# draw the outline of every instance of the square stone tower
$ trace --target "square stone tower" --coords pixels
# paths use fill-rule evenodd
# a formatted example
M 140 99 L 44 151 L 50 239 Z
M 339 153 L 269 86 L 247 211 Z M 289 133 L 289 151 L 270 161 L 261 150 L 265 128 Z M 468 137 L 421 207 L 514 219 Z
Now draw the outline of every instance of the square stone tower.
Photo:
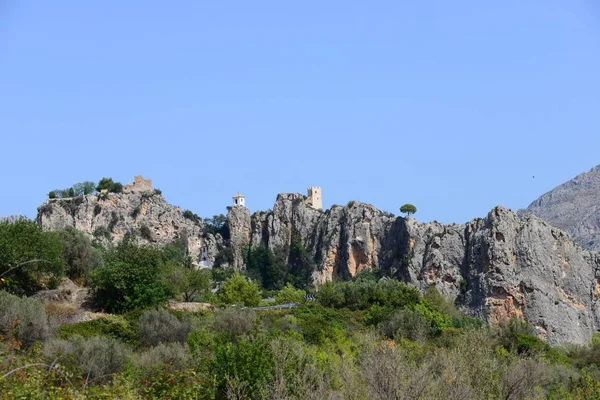
M 315 186 L 307 188 L 307 197 L 308 197 L 307 201 L 311 206 L 313 208 L 322 210 L 322 198 L 321 187 Z

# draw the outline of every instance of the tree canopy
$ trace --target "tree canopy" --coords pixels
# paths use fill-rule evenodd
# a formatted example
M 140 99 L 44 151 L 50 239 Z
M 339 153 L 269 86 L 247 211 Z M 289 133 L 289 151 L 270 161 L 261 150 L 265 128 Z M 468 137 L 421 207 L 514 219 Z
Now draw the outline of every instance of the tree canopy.
M 5 221 L 0 223 L 0 287 L 17 294 L 29 294 L 43 286 L 52 286 L 64 275 L 64 262 L 62 258 L 63 250 L 63 243 L 58 233 L 42 231 L 36 222 L 24 219 L 20 219 L 12 223 Z
M 400 207 L 400 212 L 407 214 L 409 216 L 416 213 L 417 209 L 414 205 L 410 204 L 405 204 Z

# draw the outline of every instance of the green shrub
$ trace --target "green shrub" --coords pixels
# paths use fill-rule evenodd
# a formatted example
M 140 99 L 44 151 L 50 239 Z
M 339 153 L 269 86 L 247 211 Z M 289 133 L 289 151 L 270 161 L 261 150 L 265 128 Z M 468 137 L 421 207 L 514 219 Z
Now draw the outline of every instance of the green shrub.
M 133 364 L 138 371 L 145 378 L 150 378 L 152 375 L 166 371 L 175 371 L 184 369 L 192 366 L 192 358 L 190 350 L 186 344 L 178 343 L 159 343 L 159 344 L 139 354 L 133 359 Z
M 81 282 L 87 277 L 90 271 L 98 267 L 102 262 L 102 256 L 100 251 L 92 246 L 91 241 L 82 232 L 70 227 L 60 232 L 59 232 L 64 244 L 63 258 L 67 265 L 67 275 L 73 280 Z
M 152 233 L 150 229 L 147 225 L 142 225 L 140 229 L 140 233 L 141 237 L 149 241 L 151 241 L 153 240 L 152 236 Z
M 169 343 L 174 342 L 185 343 L 188 335 L 191 331 L 191 326 L 189 321 L 182 321 L 165 310 L 153 310 L 144 312 L 141 316 L 139 322 L 139 334 L 140 342 L 146 346 L 155 346 L 161 343 Z
M 25 347 L 29 347 L 37 341 L 42 341 L 46 340 L 51 336 L 52 328 L 42 303 L 35 299 L 26 297 L 22 298 L 8 293 L 4 291 L 0 291 L 0 336 L 12 337 L 18 340 Z
M 97 381 L 102 379 L 107 380 L 113 374 L 119 372 L 128 358 L 129 352 L 125 346 L 112 338 L 100 336 L 85 338 L 76 335 L 67 340 L 55 339 L 47 343 L 44 348 L 43 353 L 49 363 L 55 362 L 61 359 L 57 357 L 68 357 L 62 359 L 58 364 L 63 364 L 69 362 L 73 362 L 74 371 L 86 382 L 93 381 Z
M 265 390 L 273 379 L 274 367 L 273 359 L 269 344 L 264 340 L 240 339 L 236 344 L 229 342 L 219 344 L 216 348 L 212 369 L 216 380 L 218 398 L 225 398 L 228 389 L 235 389 L 233 386 L 243 387 L 243 398 L 253 399 L 262 398 L 266 395 Z
M 137 338 L 137 333 L 133 326 L 122 316 L 114 315 L 108 315 L 103 317 L 89 321 L 79 322 L 81 323 L 62 325 L 59 329 L 61 338 L 66 339 L 76 335 L 86 338 L 97 336 L 109 336 L 127 343 L 134 343 Z
M 0 222 L 0 288 L 16 294 L 30 294 L 47 285 L 50 280 L 59 281 L 64 274 L 63 243 L 58 232 L 43 232 L 36 222 L 24 219 L 19 219 L 11 223 L 7 221 Z
M 236 340 L 243 335 L 249 332 L 254 326 L 256 319 L 256 315 L 253 310 L 241 309 L 234 307 L 218 310 L 215 314 L 214 329 L 218 331 L 227 333 L 233 340 Z
M 94 207 L 93 212 L 93 216 L 95 217 L 101 213 L 102 209 L 102 207 L 98 204 L 97 203 Z
M 166 302 L 172 295 L 171 290 L 165 279 L 167 271 L 164 264 L 161 250 L 146 246 L 138 246 L 124 239 L 116 248 L 106 254 L 106 263 L 91 274 L 91 285 L 94 290 L 95 298 L 98 305 L 110 312 L 122 313 L 137 308 L 143 309 L 160 305 Z
M 305 291 L 303 290 L 295 288 L 289 283 L 284 287 L 277 293 L 275 298 L 277 304 L 297 303 L 301 303 L 304 301 L 304 297 Z
M 105 177 L 100 180 L 96 188 L 97 191 L 100 192 L 103 190 L 107 190 L 109 192 L 118 193 L 122 192 L 123 186 L 121 183 L 112 181 L 112 178 L 107 178 Z
M 235 272 L 231 277 L 224 282 L 221 292 L 219 293 L 219 297 L 222 302 L 228 304 L 242 304 L 246 306 L 257 306 L 260 302 L 261 299 L 260 290 L 256 283 L 248 280 L 248 279 L 237 272 Z

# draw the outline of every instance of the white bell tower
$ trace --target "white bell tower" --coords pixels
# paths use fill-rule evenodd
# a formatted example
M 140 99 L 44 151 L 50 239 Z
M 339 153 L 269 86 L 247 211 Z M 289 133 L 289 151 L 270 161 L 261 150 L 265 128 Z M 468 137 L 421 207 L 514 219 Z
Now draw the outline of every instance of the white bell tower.
M 238 192 L 234 197 L 233 195 L 233 206 L 241 206 L 245 207 L 245 198 L 242 194 Z

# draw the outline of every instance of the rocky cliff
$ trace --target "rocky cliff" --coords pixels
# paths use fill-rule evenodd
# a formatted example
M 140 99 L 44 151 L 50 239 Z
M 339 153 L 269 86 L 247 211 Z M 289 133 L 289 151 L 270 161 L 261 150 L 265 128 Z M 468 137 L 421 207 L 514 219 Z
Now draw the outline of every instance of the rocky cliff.
M 576 245 L 568 234 L 532 215 L 523 217 L 501 207 L 494 208 L 486 217 L 463 224 L 420 223 L 414 219 L 397 217 L 381 211 L 370 205 L 353 201 L 344 206 L 334 206 L 325 211 L 311 207 L 306 197 L 300 194 L 279 194 L 272 211 L 250 214 L 247 208 L 240 206 L 230 207 L 227 217 L 229 239 L 223 239 L 220 234 L 209 233 L 200 219 L 185 217 L 181 210 L 168 204 L 161 195 L 151 190 L 133 190 L 126 193 L 104 193 L 65 199 L 51 199 L 38 208 L 38 221 L 45 230 L 58 230 L 70 225 L 105 244 L 116 243 L 128 234 L 140 243 L 150 243 L 163 246 L 175 243 L 187 247 L 194 260 L 200 261 L 200 256 L 206 256 L 209 263 L 219 258 L 221 263 L 237 269 L 244 268 L 242 249 L 249 246 L 264 246 L 278 254 L 289 258 L 293 243 L 300 243 L 316 266 L 311 278 L 316 282 L 353 277 L 362 270 L 381 269 L 385 274 L 414 285 L 422 290 L 432 285 L 466 311 L 492 322 L 501 322 L 513 316 L 523 316 L 537 331 L 539 336 L 554 344 L 586 342 L 599 326 L 600 316 L 598 301 L 600 294 L 600 255 Z
M 600 164 L 590 170 L 565 183 L 558 186 L 531 203 L 525 210 L 519 210 L 519 215 L 535 215 L 547 221 L 551 224 L 570 233 L 577 242 L 588 249 L 600 250 Z
M 317 266 L 312 278 L 318 282 L 354 276 L 364 269 L 381 268 L 388 274 L 423 289 L 433 284 L 447 297 L 454 300 L 467 311 L 492 322 L 502 322 L 513 316 L 523 317 L 534 326 L 540 336 L 551 343 L 585 343 L 597 328 L 600 315 L 597 302 L 600 291 L 600 256 L 575 244 L 568 234 L 533 216 L 522 218 L 502 207 L 495 208 L 486 217 L 464 224 L 419 223 L 412 218 L 397 218 L 366 204 L 351 201 L 347 206 L 335 206 L 326 211 L 312 209 L 301 194 L 279 194 L 272 212 L 258 212 L 248 218 L 245 207 L 233 207 L 229 212 L 230 229 L 239 239 L 240 245 L 265 246 L 274 251 L 289 251 L 292 237 L 296 236 L 310 252 Z
M 198 262 L 204 248 L 209 259 L 216 258 L 222 238 L 206 233 L 202 221 L 198 218 L 186 218 L 181 210 L 167 203 L 160 193 L 150 190 L 133 190 L 122 193 L 101 193 L 62 199 L 49 199 L 38 208 L 37 219 L 43 230 L 59 230 L 68 227 L 73 227 L 85 233 L 91 238 L 106 246 L 120 241 L 127 235 L 137 242 L 143 244 L 151 244 L 159 246 L 176 245 L 187 249 L 194 262 Z

